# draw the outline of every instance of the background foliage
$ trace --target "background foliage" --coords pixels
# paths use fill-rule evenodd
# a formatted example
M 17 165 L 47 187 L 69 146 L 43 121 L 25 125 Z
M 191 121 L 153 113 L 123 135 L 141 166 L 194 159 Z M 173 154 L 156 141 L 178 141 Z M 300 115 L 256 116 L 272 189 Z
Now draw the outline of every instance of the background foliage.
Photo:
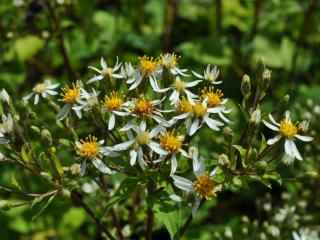
M 98 1 L 70 0 L 50 1 L 49 9 L 42 0 L 3 0 L 0 4 L 0 86 L 7 89 L 13 99 L 22 97 L 38 82 L 49 77 L 62 85 L 77 79 L 87 79 L 93 76 L 87 69 L 88 65 L 95 66 L 99 64 L 99 60 L 102 55 L 109 61 L 114 61 L 116 55 L 123 60 L 136 61 L 138 56 L 146 54 L 156 56 L 160 53 L 173 50 L 182 56 L 180 65 L 187 68 L 192 67 L 200 71 L 208 64 L 217 65 L 220 70 L 220 77 L 224 82 L 224 94 L 232 99 L 231 103 L 234 129 L 242 129 L 239 125 L 242 116 L 235 103 L 241 101 L 240 86 L 242 75 L 248 73 L 253 79 L 258 59 L 263 56 L 272 72 L 272 81 L 264 108 L 272 110 L 279 100 L 286 94 L 290 94 L 291 109 L 294 115 L 311 120 L 313 134 L 316 138 L 312 145 L 306 145 L 304 162 L 296 162 L 294 167 L 287 169 L 284 174 L 293 180 L 281 186 L 273 181 L 273 189 L 258 184 L 252 186 L 253 191 L 241 191 L 237 188 L 221 195 L 216 200 L 204 205 L 184 239 L 210 239 L 214 236 L 219 240 L 218 231 L 222 238 L 228 238 L 228 227 L 232 230 L 234 239 L 243 239 L 247 235 L 243 229 L 247 228 L 253 240 L 261 237 L 253 234 L 267 231 L 263 226 L 263 221 L 272 222 L 272 213 L 286 204 L 296 205 L 298 200 L 306 201 L 307 205 L 301 215 L 311 215 L 310 220 L 299 222 L 300 226 L 311 225 L 320 228 L 315 223 L 319 222 L 320 191 L 319 178 L 305 178 L 302 172 L 313 171 L 319 172 L 319 110 L 315 107 L 319 104 L 320 74 L 320 3 L 315 0 L 301 1 L 221 0 L 140 0 Z M 2 239 L 43 239 L 50 236 L 59 239 L 93 239 L 96 234 L 96 227 L 83 210 L 68 199 L 61 197 L 46 209 L 44 213 L 31 222 L 35 210 L 25 207 L 0 212 L 0 235 Z M 37 191 L 44 191 L 37 182 L 14 169 L 1 165 L 0 183 L 17 187 L 21 184 Z M 208 134 L 205 138 L 210 144 L 215 143 L 217 147 L 213 148 L 206 147 L 206 141 L 202 140 L 208 156 L 214 158 L 221 152 L 219 140 Z M 125 216 L 130 214 L 130 209 L 134 202 L 127 202 L 124 208 L 118 209 L 119 213 Z M 157 237 L 168 238 L 168 234 L 164 228 L 158 226 Z M 256 220 L 257 224 L 247 224 L 241 220 L 243 215 L 249 216 L 250 221 Z M 93 191 L 90 205 L 95 206 L 95 194 L 101 193 Z M 264 211 L 264 203 L 270 203 L 273 208 L 269 211 Z M 73 163 L 71 159 L 65 159 L 63 165 L 67 166 Z M 41 108 L 42 114 L 46 120 L 46 108 Z M 9 198 L 8 194 L 1 193 L 1 199 Z M 290 199 L 283 197 L 283 193 L 290 194 Z M 168 216 L 159 216 L 165 223 Z M 291 237 L 284 227 L 284 236 Z M 179 210 L 177 214 L 185 214 Z M 267 190 L 268 196 L 264 196 Z

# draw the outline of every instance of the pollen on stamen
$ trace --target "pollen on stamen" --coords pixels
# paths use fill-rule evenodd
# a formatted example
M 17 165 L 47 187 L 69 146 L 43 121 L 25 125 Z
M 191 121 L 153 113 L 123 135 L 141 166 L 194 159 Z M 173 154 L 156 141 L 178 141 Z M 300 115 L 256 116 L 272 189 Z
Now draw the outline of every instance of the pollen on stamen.
M 160 136 L 159 138 L 160 144 L 165 150 L 171 153 L 175 153 L 179 151 L 180 148 L 182 143 L 181 144 L 182 139 L 181 136 L 174 134 L 174 131 L 170 132 L 166 132 L 164 136 Z
M 183 99 L 179 101 L 176 107 L 178 113 L 181 114 L 185 113 L 192 112 L 193 108 L 192 104 L 188 102 L 184 97 Z
M 61 90 L 64 91 L 61 93 L 62 99 L 59 100 L 62 101 L 66 103 L 71 103 L 71 104 L 75 103 L 80 93 L 80 87 L 77 85 L 73 83 L 71 87 L 67 86 Z
M 201 118 L 206 114 L 207 110 L 208 109 L 204 106 L 203 105 L 202 103 L 195 103 L 193 106 L 193 112 L 196 117 Z
M 290 123 L 292 122 L 290 121 L 282 120 L 280 123 L 280 131 L 281 135 L 288 138 L 292 138 L 297 134 L 298 130 L 297 126 L 296 126 L 297 124 Z
M 165 54 L 160 54 L 159 58 L 159 62 L 164 66 L 167 68 L 171 69 L 172 68 L 176 67 L 176 65 L 177 65 L 180 58 L 182 58 L 174 53 L 167 53 Z
M 134 106 L 132 111 L 139 116 L 144 117 L 150 116 L 153 111 L 153 107 L 152 102 L 148 99 L 146 99 L 143 95 L 139 98 L 135 100 Z
M 204 174 L 199 176 L 194 182 L 194 191 L 196 192 L 197 196 L 203 198 L 207 200 L 209 200 L 215 195 L 214 190 L 216 184 L 212 178 L 206 173 Z
M 147 76 L 153 73 L 157 66 L 158 65 L 158 61 L 153 59 L 152 57 L 147 57 L 145 54 L 143 57 L 139 58 L 139 66 L 141 73 L 145 76 Z
M 207 105 L 210 107 L 216 107 L 220 105 L 222 100 L 223 95 L 224 95 L 221 90 L 218 89 L 216 90 L 215 91 L 213 87 L 208 87 L 210 88 L 206 88 L 200 92 L 202 92 L 201 98 L 204 100 L 205 98 L 207 101 Z
M 123 103 L 123 100 L 121 96 L 117 93 L 113 91 L 109 96 L 107 94 L 105 97 L 104 104 L 103 102 L 104 108 L 106 108 L 108 110 L 115 111 L 120 109 Z
M 76 152 L 79 156 L 93 159 L 99 155 L 99 145 L 97 141 L 97 138 L 90 135 L 89 136 L 84 139 L 86 140 L 81 139 L 80 142 L 81 144 L 77 146 L 77 150 Z

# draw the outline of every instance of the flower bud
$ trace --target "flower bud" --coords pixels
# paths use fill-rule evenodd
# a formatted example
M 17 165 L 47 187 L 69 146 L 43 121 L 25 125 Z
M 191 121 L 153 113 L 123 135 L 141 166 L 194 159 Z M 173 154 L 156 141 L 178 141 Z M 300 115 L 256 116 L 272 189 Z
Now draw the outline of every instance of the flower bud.
M 10 105 L 11 100 L 9 95 L 4 88 L 0 91 L 0 98 L 1 102 L 6 103 L 4 104 Z
M 280 101 L 277 107 L 277 114 L 279 118 L 282 117 L 282 116 L 287 109 L 287 108 L 289 101 L 290 97 L 288 94 L 284 96 Z
M 306 105 L 311 108 L 313 107 L 313 103 L 314 104 L 312 99 L 308 98 L 306 102 Z
M 266 68 L 263 72 L 262 75 L 262 89 L 265 91 L 267 88 L 270 82 L 271 76 L 271 70 L 270 70 Z
M 227 127 L 226 126 L 223 130 L 223 135 L 225 140 L 229 143 L 231 143 L 233 138 L 234 134 L 231 128 Z
M 301 181 L 313 179 L 317 177 L 318 175 L 316 171 L 306 171 L 308 172 L 304 172 L 297 175 L 297 179 Z
M 235 186 L 240 187 L 242 186 L 242 182 L 240 178 L 236 177 L 234 177 L 232 181 Z
M 52 177 L 50 173 L 46 172 L 40 172 L 41 176 L 45 179 L 49 181 L 53 180 L 52 179 Z
M 41 139 L 43 142 L 44 143 L 50 146 L 51 144 L 52 146 L 52 136 L 48 129 L 43 129 L 41 132 Z
M 231 238 L 233 238 L 233 234 L 231 228 L 230 227 L 226 227 L 224 232 L 224 236 L 227 238 L 233 239 Z
M 250 97 L 251 93 L 251 83 L 250 78 L 249 76 L 245 74 L 242 79 L 241 86 L 241 92 L 244 98 L 247 99 Z
M 33 125 L 33 126 L 30 127 L 33 132 L 39 134 L 41 134 L 41 131 L 39 127 Z
M 79 175 L 80 173 L 80 167 L 81 169 L 80 164 L 72 164 L 70 167 L 70 171 L 72 175 Z
M 313 111 L 316 115 L 320 115 L 320 106 L 318 105 L 316 105 L 313 110 Z
M 222 155 L 219 155 L 218 160 L 219 164 L 222 166 L 228 167 L 230 164 L 230 162 L 228 156 L 224 154 L 220 154 Z
M 298 128 L 300 131 L 301 129 L 301 132 L 305 133 L 309 130 L 309 126 L 310 122 L 306 120 L 305 120 L 301 122 L 300 121 Z
M 256 110 L 252 112 L 250 120 L 250 122 L 254 124 L 254 125 L 258 125 L 260 123 L 261 119 L 261 111 L 258 107 Z
M 5 210 L 6 211 L 11 209 L 12 208 L 12 204 L 10 203 L 6 200 L 0 200 L 0 208 L 1 210 Z
M 193 146 L 189 148 L 188 153 L 191 158 L 198 158 L 198 149 L 195 147 Z
M 241 217 L 241 221 L 244 223 L 249 223 L 250 221 L 248 217 L 249 216 L 244 215 Z
M 62 189 L 60 193 L 62 197 L 62 198 L 67 199 L 69 199 L 71 195 L 71 194 L 70 190 L 66 189 Z
M 241 233 L 244 235 L 247 235 L 248 233 L 248 228 L 244 227 L 241 229 Z

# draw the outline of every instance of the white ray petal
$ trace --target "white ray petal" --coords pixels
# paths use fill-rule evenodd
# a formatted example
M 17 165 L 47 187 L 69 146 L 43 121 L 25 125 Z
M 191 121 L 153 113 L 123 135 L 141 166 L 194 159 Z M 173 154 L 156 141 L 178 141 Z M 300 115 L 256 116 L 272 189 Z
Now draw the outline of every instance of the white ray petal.
M 304 136 L 297 134 L 296 133 L 295 137 L 302 141 L 307 142 L 314 140 L 313 139 L 313 137 L 308 136 Z
M 111 169 L 99 159 L 96 159 L 92 160 L 92 162 L 94 165 L 100 172 L 108 174 L 112 174 L 113 173 Z
M 290 141 L 292 151 L 295 156 L 298 160 L 302 160 L 302 158 L 296 146 L 296 145 L 292 139 L 288 140 Z
M 281 134 L 277 135 L 274 137 L 268 140 L 267 143 L 268 145 L 272 145 L 277 142 L 281 139 L 281 135 L 279 135 Z
M 269 123 L 264 120 L 262 120 L 265 125 L 272 130 L 277 131 L 279 131 L 279 128 Z

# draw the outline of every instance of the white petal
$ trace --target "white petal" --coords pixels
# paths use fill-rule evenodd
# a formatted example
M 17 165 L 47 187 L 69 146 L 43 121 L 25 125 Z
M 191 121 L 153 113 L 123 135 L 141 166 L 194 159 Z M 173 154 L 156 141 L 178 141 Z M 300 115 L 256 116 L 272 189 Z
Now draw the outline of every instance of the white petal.
M 265 125 L 272 130 L 277 131 L 279 131 L 279 128 L 269 123 L 264 120 L 262 120 Z
M 37 105 L 39 101 L 39 94 L 36 94 L 34 100 L 34 105 Z
M 115 125 L 115 115 L 112 113 L 109 119 L 108 125 L 108 129 L 109 131 L 113 129 Z
M 269 112 L 269 118 L 274 125 L 279 126 L 280 126 L 280 124 L 276 122 L 271 114 Z
M 180 96 L 179 91 L 175 90 L 174 90 L 171 95 L 170 94 L 169 100 L 174 103 L 177 102 L 178 98 L 179 100 L 179 94 Z
M 175 154 L 172 154 L 171 159 L 171 171 L 170 176 L 171 176 L 176 172 L 177 166 L 177 160 Z
M 178 202 L 182 202 L 183 200 L 183 198 L 177 195 L 171 195 L 168 197 L 174 201 Z
M 173 117 L 173 119 L 179 120 L 184 119 L 190 116 L 192 114 L 188 112 L 189 113 L 184 113 L 180 115 Z
M 193 75 L 201 79 L 203 79 L 203 76 L 193 71 L 192 70 Z
M 279 135 L 281 134 L 277 135 L 273 138 L 269 139 L 267 142 L 268 145 L 272 145 L 277 142 L 281 139 L 281 135 Z
M 191 191 L 193 188 L 193 183 L 189 180 L 185 178 L 175 175 L 172 176 L 172 177 L 174 181 L 174 184 L 179 188 L 186 191 Z
M 288 140 L 290 141 L 292 151 L 295 156 L 298 160 L 302 160 L 302 158 L 296 146 L 296 145 L 292 139 Z
M 195 217 L 197 212 L 200 205 L 201 200 L 197 197 L 196 198 L 196 199 L 192 209 L 192 216 Z
M 102 56 L 100 62 L 103 69 L 106 69 L 107 67 L 107 65 L 103 57 Z
M 153 141 L 151 141 L 148 145 L 152 150 L 160 155 L 167 155 L 168 153 L 167 151 L 161 148 L 160 144 L 157 143 Z
M 285 141 L 285 150 L 286 154 L 291 155 L 293 155 L 293 153 L 290 141 L 291 140 L 287 139 Z
M 89 84 L 92 83 L 96 81 L 102 80 L 103 79 L 103 75 L 100 75 L 96 76 L 90 79 L 85 83 Z
M 205 117 L 203 118 L 206 124 L 213 130 L 218 131 L 220 130 L 218 126 L 221 126 L 222 123 L 218 121 L 212 119 L 208 117 Z
M 188 130 L 189 135 L 191 136 L 198 130 L 199 126 L 199 120 L 197 117 L 192 123 L 189 129 Z
M 193 158 L 193 171 L 196 172 L 199 170 L 200 166 L 200 164 L 197 157 L 193 157 L 192 160 Z
M 135 141 L 136 140 L 132 140 L 122 143 L 116 145 L 112 147 L 114 149 L 112 150 L 118 151 L 122 151 L 128 149 Z
M 194 81 L 186 83 L 186 87 L 193 87 L 200 83 L 201 82 L 203 81 L 201 80 L 197 80 L 195 81 Z
M 297 134 L 296 133 L 295 137 L 302 141 L 307 142 L 314 140 L 313 139 L 313 137 L 308 136 L 304 136 Z
M 152 130 L 151 130 L 150 134 L 150 138 L 153 138 L 158 135 L 161 130 L 163 129 L 163 125 L 161 124 L 160 123 L 157 127 Z
M 133 166 L 135 163 L 137 159 L 137 151 L 133 150 L 131 150 L 130 153 L 130 164 Z
M 103 173 L 110 174 L 112 174 L 113 173 L 111 169 L 99 159 L 96 159 L 92 160 L 92 162 L 97 169 Z
M 83 176 L 84 176 L 86 169 L 86 160 L 84 160 L 81 165 L 80 170 L 80 175 Z
M 88 68 L 93 70 L 100 74 L 101 74 L 101 71 L 98 69 L 94 67 L 90 66 L 88 66 Z
M 129 87 L 129 91 L 134 89 L 139 86 L 142 81 L 142 77 L 140 75 L 139 78 L 135 80 L 135 82 Z

